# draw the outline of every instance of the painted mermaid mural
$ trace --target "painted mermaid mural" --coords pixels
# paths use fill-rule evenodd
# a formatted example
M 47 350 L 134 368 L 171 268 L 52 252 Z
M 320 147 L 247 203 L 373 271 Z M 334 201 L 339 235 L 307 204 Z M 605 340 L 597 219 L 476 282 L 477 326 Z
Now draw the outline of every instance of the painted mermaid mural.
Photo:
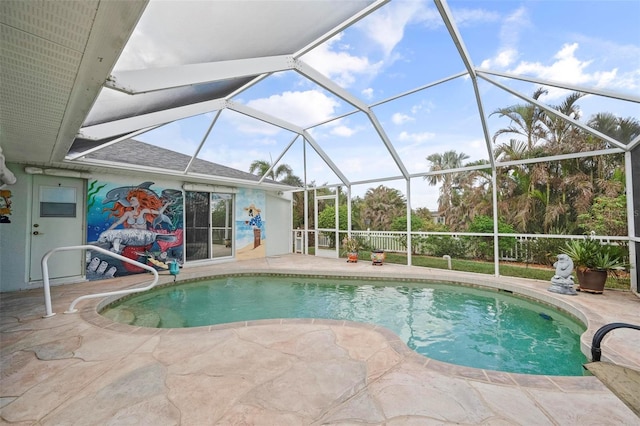
M 183 263 L 183 254 L 182 191 L 174 189 L 155 190 L 151 188 L 154 182 L 145 182 L 132 186 L 121 186 L 95 181 L 89 183 L 88 206 L 88 240 L 90 244 L 104 248 L 128 258 L 141 262 L 160 270 L 168 269 L 171 262 Z M 87 253 L 87 277 L 91 280 L 108 278 L 142 272 L 142 268 L 96 252 Z

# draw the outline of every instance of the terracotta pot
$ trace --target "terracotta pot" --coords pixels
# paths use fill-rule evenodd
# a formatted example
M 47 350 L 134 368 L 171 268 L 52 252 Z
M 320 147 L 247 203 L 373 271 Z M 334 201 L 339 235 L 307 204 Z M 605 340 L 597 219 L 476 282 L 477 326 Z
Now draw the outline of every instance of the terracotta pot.
M 348 252 L 347 255 L 347 262 L 352 263 L 357 263 L 358 259 L 358 252 Z
M 592 270 L 586 269 L 576 269 L 576 273 L 579 285 L 578 290 L 588 292 L 601 294 L 603 292 L 607 278 L 607 271 Z

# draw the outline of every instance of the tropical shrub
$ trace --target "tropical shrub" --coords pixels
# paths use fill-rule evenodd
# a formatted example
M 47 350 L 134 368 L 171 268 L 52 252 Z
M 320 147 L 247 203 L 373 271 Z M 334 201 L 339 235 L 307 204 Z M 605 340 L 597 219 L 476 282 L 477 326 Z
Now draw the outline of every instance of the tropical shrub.
M 429 255 L 441 257 L 445 255 L 449 255 L 453 258 L 461 258 L 466 256 L 467 250 L 467 245 L 464 239 L 459 238 L 447 235 L 431 235 L 423 239 L 424 241 L 423 246 Z
M 469 237 L 464 237 L 467 241 L 473 256 L 481 259 L 492 260 L 494 252 L 493 247 L 493 236 L 471 236 Z M 494 227 L 493 220 L 491 217 L 483 215 L 476 215 L 468 229 L 469 232 L 485 233 L 493 233 Z M 515 247 L 516 241 L 515 237 L 499 237 L 499 251 L 506 251 L 511 250 Z M 515 233 L 514 228 L 510 225 L 498 220 L 498 233 Z

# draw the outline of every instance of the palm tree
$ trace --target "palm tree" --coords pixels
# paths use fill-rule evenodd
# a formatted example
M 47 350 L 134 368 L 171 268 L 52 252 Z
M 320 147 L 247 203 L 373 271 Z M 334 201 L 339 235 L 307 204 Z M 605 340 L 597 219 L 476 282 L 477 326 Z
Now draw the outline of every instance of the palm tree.
M 543 120 L 546 128 L 545 138 L 547 142 L 545 145 L 549 154 L 559 154 L 576 152 L 576 142 L 580 143 L 583 138 L 579 129 L 564 119 L 550 114 L 544 114 Z M 579 107 L 576 102 L 586 94 L 578 92 L 573 92 L 565 97 L 559 106 L 552 106 L 552 108 L 565 115 L 573 118 L 577 120 L 581 115 Z
M 259 176 L 263 177 L 272 166 L 272 163 L 264 160 L 255 160 L 250 164 L 249 171 L 250 173 L 254 173 Z M 273 180 L 277 180 L 281 177 L 285 177 L 292 174 L 292 168 L 286 164 L 282 164 L 277 167 L 271 170 L 267 176 L 269 178 Z
M 446 214 L 452 205 L 452 200 L 454 196 L 453 192 L 457 183 L 457 176 L 452 173 L 445 173 L 426 176 L 424 178 L 430 186 L 441 182 L 440 195 L 438 199 L 438 207 L 439 213 L 445 215 L 445 221 L 449 220 Z M 459 168 L 463 166 L 463 161 L 470 157 L 464 153 L 458 153 L 453 149 L 442 154 L 434 153 L 425 158 L 431 163 L 429 171 L 433 172 L 442 171 L 449 169 Z
M 498 130 L 494 135 L 493 140 L 495 144 L 497 138 L 503 134 L 514 134 L 526 137 L 527 152 L 532 152 L 539 139 L 543 138 L 545 134 L 544 126 L 542 121 L 545 114 L 544 110 L 534 105 L 524 104 L 519 104 L 498 109 L 489 115 L 497 114 L 501 117 L 507 117 L 511 120 L 511 124 L 507 128 Z M 542 88 L 538 88 L 533 95 L 533 99 L 538 100 L 542 95 L 546 95 L 548 91 Z
M 303 187 L 304 185 L 300 177 L 297 176 L 292 174 L 289 174 L 279 181 L 280 182 L 286 184 L 290 186 Z
M 281 164 L 277 167 L 269 171 L 272 166 L 272 163 L 264 160 L 255 160 L 250 164 L 249 171 L 250 173 L 254 173 L 261 177 L 268 173 L 267 177 L 271 179 L 291 186 L 302 187 L 304 184 L 301 178 L 293 174 L 291 166 L 285 164 Z
M 640 134 L 640 122 L 636 119 L 631 117 L 625 118 L 617 117 L 610 113 L 599 113 L 592 116 L 587 123 L 588 126 L 624 144 L 628 144 L 636 137 Z M 600 157 L 595 165 L 597 169 L 597 177 L 602 183 L 611 178 L 611 174 L 607 175 L 607 171 L 614 171 L 623 164 L 623 154 L 616 154 L 604 157 Z M 589 136 L 588 140 L 592 146 L 592 149 L 603 149 L 611 147 L 608 142 Z
M 520 232 L 549 232 L 553 229 L 558 233 L 576 231 L 576 217 L 591 208 L 594 198 L 602 195 L 617 196 L 622 186 L 620 181 L 612 178 L 614 172 L 622 166 L 624 157 L 620 154 L 602 156 L 577 158 L 569 160 L 516 165 L 498 169 L 499 209 L 501 217 L 513 224 Z M 568 122 L 534 106 L 515 105 L 493 112 L 511 120 L 509 127 L 499 130 L 494 136 L 494 142 L 500 135 L 513 134 L 525 136 L 527 140 L 511 139 L 508 144 L 503 143 L 497 146 L 494 152 L 496 158 L 505 161 L 583 151 L 590 151 L 608 148 L 608 143 L 585 132 Z M 622 119 L 606 113 L 594 115 L 587 125 L 624 143 L 628 143 L 636 135 L 640 134 L 640 126 L 636 119 Z M 580 119 L 580 110 L 577 103 L 585 94 L 573 91 L 558 105 L 549 107 L 575 119 Z M 536 99 L 546 92 L 539 88 L 534 95 Z
M 395 218 L 406 214 L 406 201 L 404 196 L 399 190 L 387 187 L 382 184 L 377 187 L 368 189 L 364 197 L 363 204 L 361 208 L 360 215 L 366 221 L 365 225 L 371 229 L 383 231 L 391 229 L 391 224 Z

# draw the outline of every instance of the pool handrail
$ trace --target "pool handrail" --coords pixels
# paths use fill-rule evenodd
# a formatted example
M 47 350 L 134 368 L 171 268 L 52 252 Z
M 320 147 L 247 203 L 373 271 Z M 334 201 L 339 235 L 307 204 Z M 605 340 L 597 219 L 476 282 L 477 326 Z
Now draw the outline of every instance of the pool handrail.
M 592 362 L 597 362 L 601 361 L 601 343 L 606 334 L 613 330 L 620 328 L 627 328 L 631 329 L 640 330 L 640 326 L 633 324 L 617 322 L 615 323 L 610 323 L 599 328 L 594 335 L 592 341 L 592 346 L 591 350 L 592 356 Z
M 124 295 L 151 290 L 157 283 L 159 279 L 157 271 L 152 267 L 134 260 L 115 253 L 97 246 L 91 245 L 80 245 L 78 246 L 71 246 L 54 248 L 46 253 L 42 259 L 42 271 L 46 313 L 43 318 L 47 318 L 56 315 L 52 311 L 48 265 L 48 260 L 51 255 L 59 251 L 84 250 L 91 250 L 99 252 L 127 263 L 129 263 L 154 273 L 154 278 L 150 284 L 144 287 L 129 289 L 111 291 L 111 292 L 98 293 L 81 296 L 73 300 L 69 308 L 65 313 L 76 313 L 75 305 L 79 302 L 86 299 L 122 295 Z

